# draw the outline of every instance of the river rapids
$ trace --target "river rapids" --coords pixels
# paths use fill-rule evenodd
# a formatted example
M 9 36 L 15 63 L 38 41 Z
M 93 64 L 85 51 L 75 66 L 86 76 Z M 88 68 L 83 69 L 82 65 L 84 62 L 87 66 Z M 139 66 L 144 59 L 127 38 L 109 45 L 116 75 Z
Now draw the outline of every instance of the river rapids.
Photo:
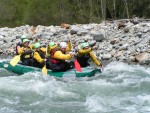
M 19 76 L 4 69 L 0 69 L 0 113 L 150 113 L 150 68 L 137 65 L 130 65 L 120 62 L 112 62 L 106 66 L 101 74 L 97 74 L 95 77 L 87 78 L 79 78 L 73 79 L 57 78 L 49 76 L 41 75 L 43 74 L 39 72 L 31 73 L 27 73 Z

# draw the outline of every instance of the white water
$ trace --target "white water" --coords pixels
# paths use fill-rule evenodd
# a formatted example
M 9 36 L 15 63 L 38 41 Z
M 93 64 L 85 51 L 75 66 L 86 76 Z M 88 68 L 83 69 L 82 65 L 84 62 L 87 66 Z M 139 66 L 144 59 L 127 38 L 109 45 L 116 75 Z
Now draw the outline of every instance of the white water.
M 5 76 L 0 78 L 0 113 L 150 113 L 150 68 L 146 67 L 132 65 L 128 65 L 123 63 L 117 62 L 113 62 L 106 66 L 103 73 L 91 78 L 85 78 L 73 80 L 67 80 L 57 79 L 53 77 L 48 76 L 44 76 L 40 73 L 28 73 L 18 76 L 0 68 L 0 75 Z

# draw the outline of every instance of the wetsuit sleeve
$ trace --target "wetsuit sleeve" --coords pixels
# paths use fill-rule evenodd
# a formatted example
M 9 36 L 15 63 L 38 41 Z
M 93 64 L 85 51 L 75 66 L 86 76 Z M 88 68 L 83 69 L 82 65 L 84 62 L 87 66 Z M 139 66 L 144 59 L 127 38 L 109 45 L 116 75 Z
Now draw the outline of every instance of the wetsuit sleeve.
M 85 50 L 81 49 L 78 51 L 78 52 L 82 54 L 85 54 L 90 52 L 91 50 L 91 48 Z
M 68 43 L 67 49 L 66 47 L 66 51 L 70 51 L 72 47 L 71 44 L 70 40 Z
M 36 53 L 35 51 L 34 56 L 34 57 L 37 61 L 38 62 L 40 63 L 44 61 L 40 56 L 37 51 Z
M 78 50 L 78 52 L 77 56 L 81 57 L 83 55 L 90 52 L 91 50 L 91 48 L 84 50 L 82 49 Z
M 95 64 L 99 66 L 101 64 L 100 60 L 99 62 L 98 60 L 95 56 L 93 52 L 92 51 L 89 53 L 91 58 L 94 62 Z
M 40 47 L 40 50 L 46 53 L 46 48 L 42 47 L 41 49 Z
M 33 48 L 33 44 L 32 44 L 29 46 L 32 51 Z
M 64 54 L 60 51 L 56 51 L 54 54 L 54 58 L 62 60 L 68 60 L 72 57 L 71 56 L 70 54 Z
M 19 55 L 23 53 L 24 48 L 22 47 L 20 48 L 18 48 L 18 53 Z

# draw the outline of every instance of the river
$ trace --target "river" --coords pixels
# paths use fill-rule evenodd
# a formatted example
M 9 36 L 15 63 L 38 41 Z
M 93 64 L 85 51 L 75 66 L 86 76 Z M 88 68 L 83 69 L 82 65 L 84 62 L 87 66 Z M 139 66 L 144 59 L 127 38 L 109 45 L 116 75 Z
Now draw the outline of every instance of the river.
M 102 74 L 98 74 L 94 77 L 88 78 L 66 79 L 60 79 L 49 76 L 43 76 L 40 72 L 32 73 L 27 73 L 23 75 L 19 76 L 4 69 L 0 69 L 0 113 L 150 113 L 150 68 L 137 65 L 130 65 L 120 62 L 112 62 L 106 66 Z

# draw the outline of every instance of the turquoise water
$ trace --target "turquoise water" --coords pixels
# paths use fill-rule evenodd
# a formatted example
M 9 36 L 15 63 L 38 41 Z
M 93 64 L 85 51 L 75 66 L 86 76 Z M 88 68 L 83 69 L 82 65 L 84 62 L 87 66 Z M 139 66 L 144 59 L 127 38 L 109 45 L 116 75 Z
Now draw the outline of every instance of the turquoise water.
M 106 66 L 102 74 L 99 74 L 94 77 L 90 78 L 72 79 L 57 79 L 53 77 L 47 76 L 43 76 L 40 72 L 34 73 L 27 73 L 23 75 L 18 76 L 3 69 L 0 69 L 0 113 L 150 113 L 150 68 L 141 66 L 133 65 L 128 65 L 124 63 L 118 62 L 112 62 Z

